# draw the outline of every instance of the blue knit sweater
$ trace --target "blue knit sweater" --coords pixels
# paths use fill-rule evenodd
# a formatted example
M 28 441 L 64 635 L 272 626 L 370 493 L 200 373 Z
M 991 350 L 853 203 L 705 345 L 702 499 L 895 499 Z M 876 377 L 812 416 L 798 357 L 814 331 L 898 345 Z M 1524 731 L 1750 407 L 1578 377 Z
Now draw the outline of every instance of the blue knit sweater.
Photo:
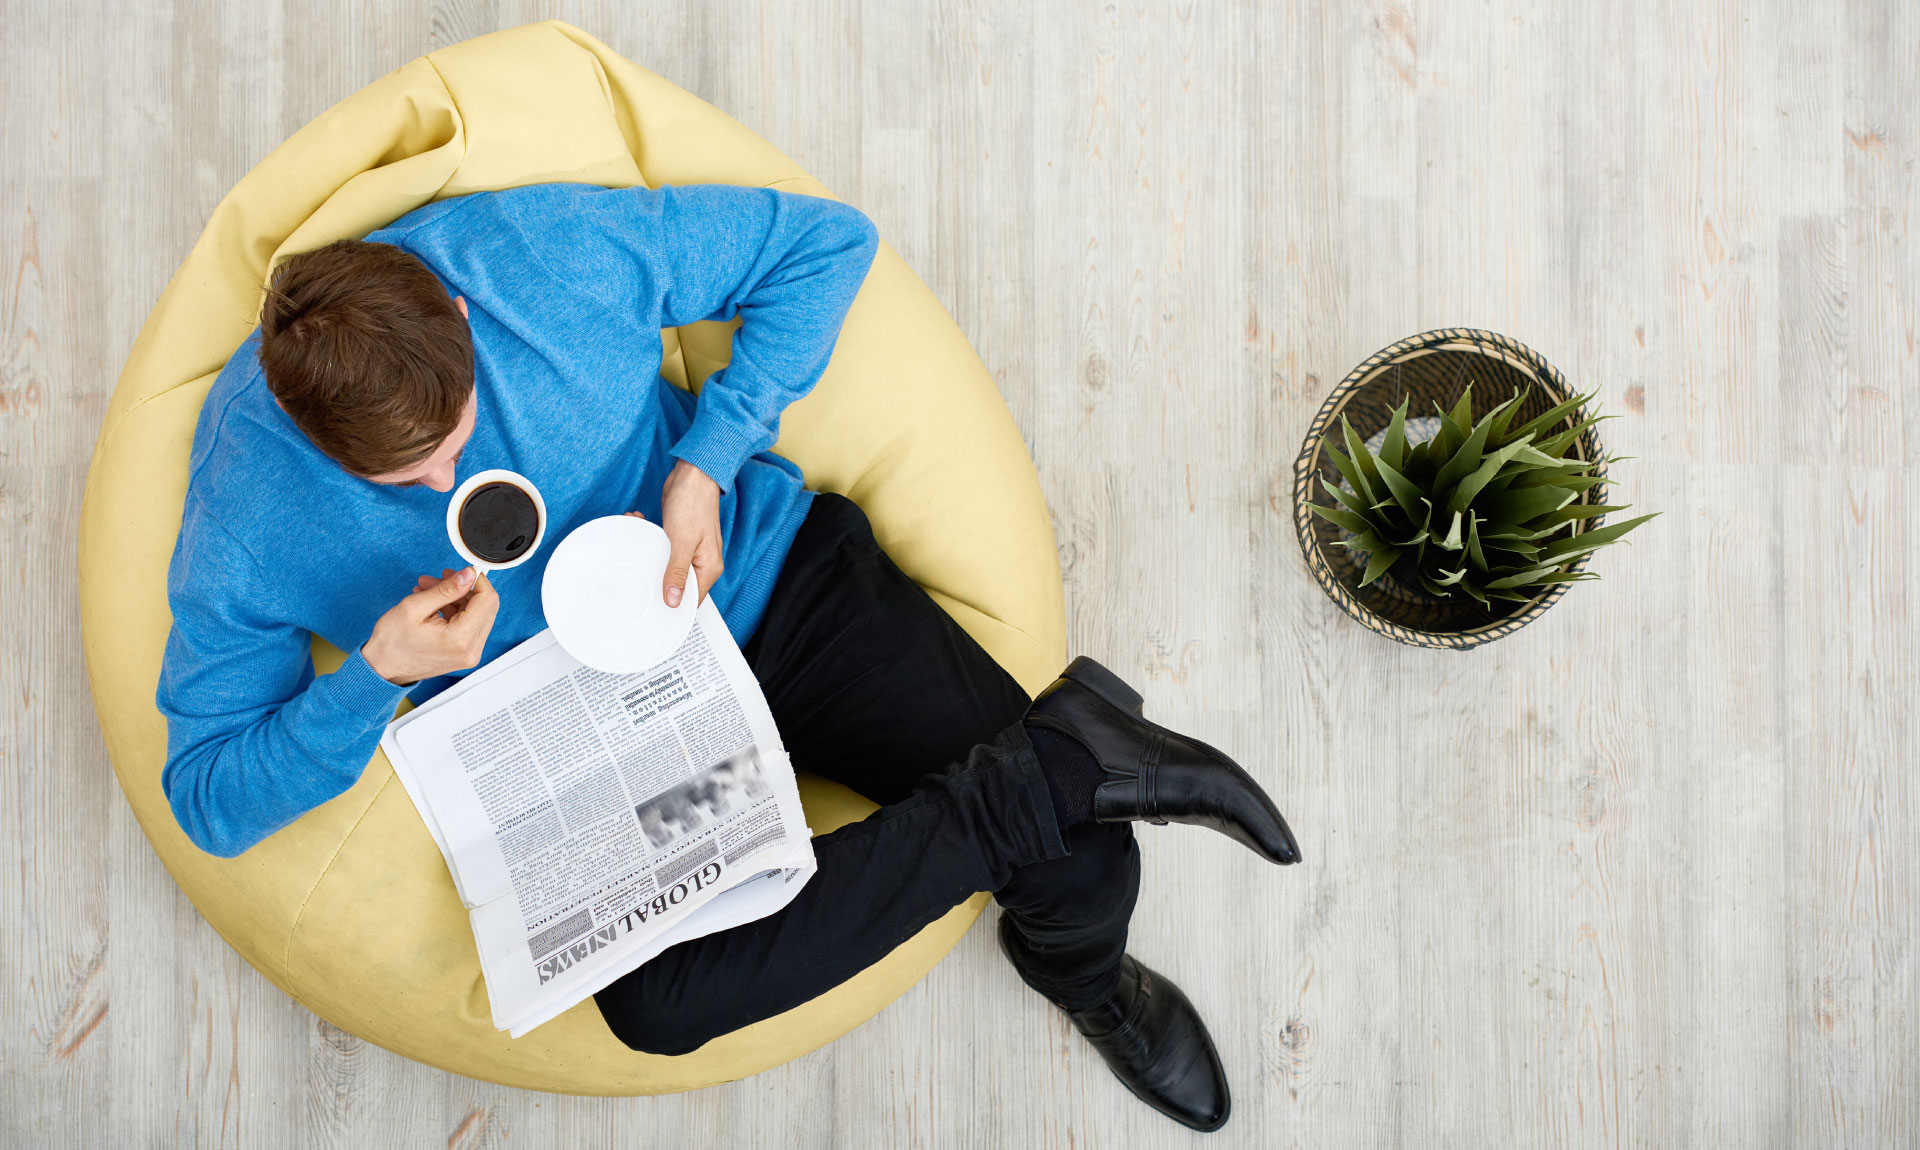
M 561 183 L 462 197 L 426 206 L 367 238 L 412 252 L 469 304 L 478 420 L 458 465 L 458 480 L 490 467 L 517 470 L 540 487 L 550 518 L 545 542 L 531 561 L 490 576 L 502 602 L 483 657 L 488 660 L 546 627 L 538 594 L 548 555 L 571 529 L 591 518 L 638 509 L 658 521 L 661 486 L 676 458 L 690 462 L 720 483 L 725 572 L 711 593 L 738 641 L 752 633 L 810 500 L 796 467 L 770 453 L 781 412 L 817 382 L 877 246 L 873 227 L 857 210 L 823 199 L 728 186 L 614 190 Z M 348 474 L 310 443 L 273 402 L 257 359 L 257 330 L 226 364 L 206 399 L 194 437 L 183 523 L 168 575 L 173 620 L 156 697 L 170 732 L 163 786 L 180 825 L 207 852 L 234 856 L 357 781 L 403 693 L 421 702 L 453 682 L 448 676 L 403 689 L 376 676 L 359 651 L 380 615 L 412 590 L 415 576 L 463 565 L 445 534 L 446 492 L 375 484 Z M 697 401 L 660 377 L 660 328 L 742 315 L 730 366 L 708 379 Z M 317 678 L 310 663 L 310 634 L 352 653 L 340 670 Z

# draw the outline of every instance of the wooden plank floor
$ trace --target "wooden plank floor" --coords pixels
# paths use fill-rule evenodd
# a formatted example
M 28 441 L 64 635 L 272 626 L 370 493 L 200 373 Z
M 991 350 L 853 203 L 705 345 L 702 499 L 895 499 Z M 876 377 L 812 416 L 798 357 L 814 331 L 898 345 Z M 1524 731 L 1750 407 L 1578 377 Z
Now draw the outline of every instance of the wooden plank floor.
M 1138 1105 L 999 960 L 984 926 L 906 998 L 842 1042 L 751 1081 L 663 1099 L 586 1100 L 507 1091 L 409 1063 L 320 1023 L 236 959 L 173 888 L 118 796 L 87 697 L 73 584 L 79 492 L 104 403 L 140 322 L 224 189 L 306 119 L 414 55 L 490 29 L 558 14 L 743 120 L 866 211 L 945 301 L 995 374 L 1036 456 L 1061 547 L 1073 644 L 1142 681 L 1153 713 L 1240 752 L 1290 813 L 1310 862 L 1282 872 L 1201 831 L 1149 830 L 1135 951 L 1184 984 L 1214 1026 L 1237 1098 L 1219 1147 L 1909 1147 L 1920 1143 L 1919 600 L 1908 565 L 1920 563 L 1920 244 L 1920 7 L 1901 0 L 1625 0 L 1624 4 L 925 0 L 611 3 L 0 0 L 0 994 L 0 1145 L 1169 1147 L 1199 1141 Z M 1288 469 L 1312 411 L 1352 364 L 1399 336 L 1454 323 L 1509 332 L 1602 393 L 1624 498 L 1664 514 L 1534 627 L 1467 656 L 1394 647 L 1341 617 L 1307 577 L 1289 526 Z

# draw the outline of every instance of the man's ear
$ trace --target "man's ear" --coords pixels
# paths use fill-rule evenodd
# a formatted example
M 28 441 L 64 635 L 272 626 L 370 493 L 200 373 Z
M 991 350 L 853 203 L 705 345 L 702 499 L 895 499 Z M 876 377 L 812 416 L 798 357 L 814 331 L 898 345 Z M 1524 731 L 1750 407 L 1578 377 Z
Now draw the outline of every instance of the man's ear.
M 455 304 L 463 318 L 469 318 L 468 308 L 463 296 L 455 299 Z

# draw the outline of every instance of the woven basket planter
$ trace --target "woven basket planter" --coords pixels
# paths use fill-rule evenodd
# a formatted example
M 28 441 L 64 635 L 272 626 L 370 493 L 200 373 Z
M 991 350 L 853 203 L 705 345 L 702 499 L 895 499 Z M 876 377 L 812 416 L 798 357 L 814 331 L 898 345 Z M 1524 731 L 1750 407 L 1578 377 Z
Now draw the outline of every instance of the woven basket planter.
M 1308 504 L 1324 498 L 1319 477 L 1338 485 L 1342 478 L 1324 449 L 1323 437 L 1338 435 L 1343 413 L 1364 441 L 1385 431 L 1393 407 L 1410 395 L 1409 415 L 1431 413 L 1434 403 L 1449 409 L 1472 382 L 1475 420 L 1519 390 L 1527 392 L 1518 420 L 1532 419 L 1573 396 L 1562 374 L 1536 352 L 1505 336 L 1481 330 L 1448 327 L 1408 338 L 1380 350 L 1355 368 L 1329 395 L 1309 428 L 1294 470 L 1293 507 L 1297 533 L 1308 565 L 1318 583 L 1342 610 L 1372 631 L 1399 642 L 1422 647 L 1464 650 L 1509 634 L 1538 617 L 1567 591 L 1571 584 L 1552 584 L 1532 600 L 1485 607 L 1464 596 L 1439 599 L 1414 582 L 1399 580 L 1393 570 L 1369 586 L 1360 588 L 1366 558 L 1336 544 L 1345 536 L 1340 528 L 1311 512 Z M 1594 474 L 1605 477 L 1604 454 L 1594 428 L 1584 430 L 1566 456 L 1592 461 Z M 1580 496 L 1580 503 L 1604 504 L 1604 482 Z M 1574 525 L 1580 532 L 1600 527 L 1603 516 Z M 1588 557 L 1579 555 L 1562 569 L 1581 571 Z M 1576 409 L 1563 428 L 1585 417 Z

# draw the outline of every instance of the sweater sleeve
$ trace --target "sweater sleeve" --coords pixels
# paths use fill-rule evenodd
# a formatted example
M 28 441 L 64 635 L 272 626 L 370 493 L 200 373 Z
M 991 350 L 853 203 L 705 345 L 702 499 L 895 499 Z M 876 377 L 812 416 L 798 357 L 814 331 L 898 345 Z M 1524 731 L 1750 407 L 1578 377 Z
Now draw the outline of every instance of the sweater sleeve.
M 636 292 L 645 299 L 606 299 L 610 306 L 633 307 L 657 302 L 661 327 L 741 317 L 728 366 L 710 376 L 701 390 L 693 422 L 670 453 L 698 467 L 727 490 L 748 457 L 773 447 L 782 410 L 811 390 L 826 367 L 848 310 L 871 265 L 879 241 L 872 223 L 855 208 L 827 199 L 760 188 L 704 185 L 659 189 L 593 189 L 556 185 L 548 194 L 566 199 L 548 206 L 543 226 L 567 233 L 549 235 L 543 259 L 570 266 L 568 276 L 599 291 Z M 609 275 L 609 265 L 619 265 L 630 275 Z
M 155 700 L 168 723 L 168 753 L 161 784 L 178 822 L 195 844 L 213 855 L 232 858 L 311 809 L 343 793 L 360 777 L 405 689 L 380 679 L 357 648 L 337 672 L 316 677 L 310 664 L 310 633 L 289 623 L 275 610 L 272 586 L 248 550 L 208 516 L 190 516 L 176 546 L 169 572 L 169 597 L 173 617 Z

